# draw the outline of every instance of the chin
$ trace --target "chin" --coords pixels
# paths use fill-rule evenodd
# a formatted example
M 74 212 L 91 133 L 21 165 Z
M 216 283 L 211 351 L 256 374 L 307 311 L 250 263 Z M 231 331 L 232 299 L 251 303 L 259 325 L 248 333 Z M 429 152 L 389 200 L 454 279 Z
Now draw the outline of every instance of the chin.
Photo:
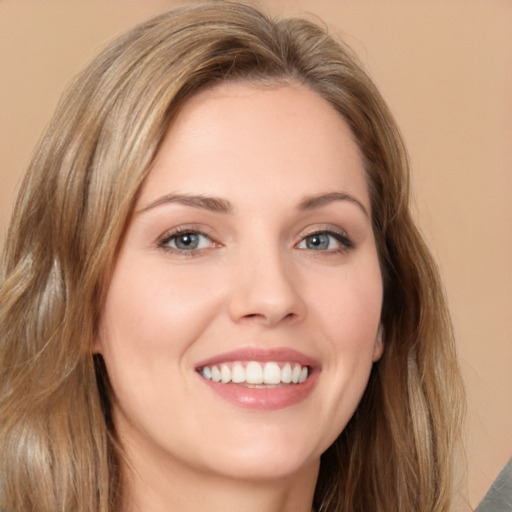
M 291 456 L 284 456 L 276 457 L 275 454 L 259 454 L 259 456 L 227 458 L 224 460 L 221 468 L 217 467 L 216 470 L 222 472 L 224 476 L 228 478 L 256 482 L 275 481 L 281 481 L 289 479 L 295 479 L 302 474 L 317 474 L 320 462 L 320 458 L 302 459 Z
M 263 427 L 258 431 L 257 429 L 247 432 L 248 436 L 231 436 L 231 442 L 218 447 L 214 454 L 210 451 L 209 461 L 213 460 L 217 463 L 210 468 L 223 473 L 232 478 L 258 481 L 286 479 L 305 472 L 309 474 L 318 471 L 321 455 L 327 447 L 314 442 L 311 435 L 302 434 L 289 428 L 278 430 Z

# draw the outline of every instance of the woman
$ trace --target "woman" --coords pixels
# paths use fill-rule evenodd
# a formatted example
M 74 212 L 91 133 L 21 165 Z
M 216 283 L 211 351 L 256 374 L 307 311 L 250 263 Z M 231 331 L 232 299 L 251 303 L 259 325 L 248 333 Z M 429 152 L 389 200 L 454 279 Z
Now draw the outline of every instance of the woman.
M 62 101 L 33 159 L 14 211 L 3 260 L 1 336 L 1 500 L 5 511 L 211 510 L 447 511 L 453 502 L 452 460 L 458 434 L 462 392 L 449 320 L 437 272 L 408 210 L 408 163 L 400 134 L 381 96 L 349 51 L 312 23 L 296 19 L 272 21 L 251 7 L 216 1 L 175 10 L 147 22 L 115 41 L 75 80 Z

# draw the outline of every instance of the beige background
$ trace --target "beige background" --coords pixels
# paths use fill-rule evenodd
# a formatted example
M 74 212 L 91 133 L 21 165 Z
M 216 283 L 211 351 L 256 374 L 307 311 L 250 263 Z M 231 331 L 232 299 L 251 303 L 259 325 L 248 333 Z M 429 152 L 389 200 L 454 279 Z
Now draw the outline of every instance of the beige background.
M 267 0 L 259 3 L 274 13 L 315 12 L 356 49 L 394 111 L 409 147 L 413 167 L 417 215 L 442 269 L 453 315 L 469 398 L 467 428 L 468 492 L 470 505 L 475 506 L 512 452 L 512 144 L 512 2 L 488 0 L 433 1 Z M 0 0 L 0 241 L 3 237 L 15 190 L 38 137 L 48 121 L 65 83 L 111 38 L 137 22 L 183 1 L 145 0 Z

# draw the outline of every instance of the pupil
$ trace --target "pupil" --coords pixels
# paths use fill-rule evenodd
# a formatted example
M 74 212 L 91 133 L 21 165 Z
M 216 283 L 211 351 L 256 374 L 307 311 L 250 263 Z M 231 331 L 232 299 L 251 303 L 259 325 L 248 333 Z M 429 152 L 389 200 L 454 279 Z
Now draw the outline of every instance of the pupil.
M 325 249 L 328 247 L 329 241 L 327 236 L 319 234 L 315 235 L 313 235 L 309 238 L 308 243 L 309 241 L 309 248 L 316 249 Z
M 188 233 L 190 234 L 184 234 L 180 236 L 176 239 L 176 246 L 181 249 L 192 249 L 197 247 L 198 243 L 198 236 L 194 234 Z

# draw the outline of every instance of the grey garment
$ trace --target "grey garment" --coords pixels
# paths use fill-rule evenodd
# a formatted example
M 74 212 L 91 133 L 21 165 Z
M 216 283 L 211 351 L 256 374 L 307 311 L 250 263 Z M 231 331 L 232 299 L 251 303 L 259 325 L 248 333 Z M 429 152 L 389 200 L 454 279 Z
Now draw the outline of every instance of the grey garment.
M 474 512 L 512 512 L 512 458 L 511 458 L 496 479 L 482 501 Z

